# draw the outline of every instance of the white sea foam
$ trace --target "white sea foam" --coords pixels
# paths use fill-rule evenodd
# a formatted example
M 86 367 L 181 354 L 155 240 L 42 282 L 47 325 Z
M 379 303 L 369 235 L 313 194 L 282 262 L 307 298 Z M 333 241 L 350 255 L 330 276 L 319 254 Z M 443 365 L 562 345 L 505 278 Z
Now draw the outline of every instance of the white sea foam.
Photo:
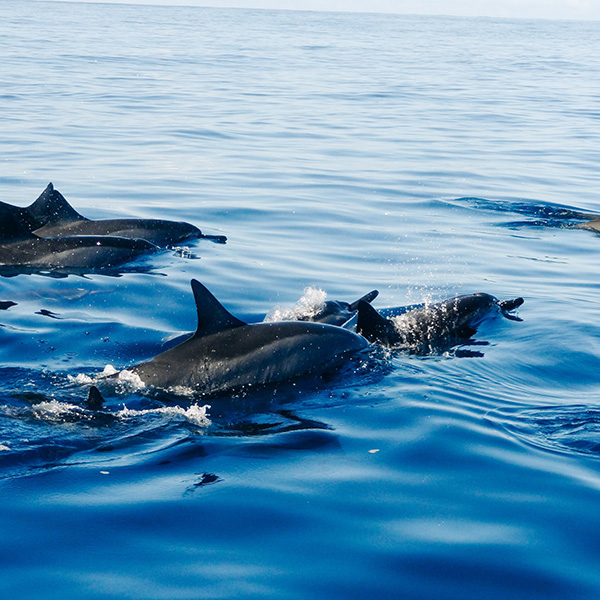
M 82 373 L 77 374 L 76 376 L 68 375 L 68 380 L 72 383 L 79 385 L 92 385 L 96 383 L 100 380 L 110 376 L 114 375 L 119 372 L 112 364 L 107 364 L 104 368 L 102 372 L 94 376 L 92 376 Z
M 95 379 L 88 375 L 80 373 L 75 376 L 68 375 L 68 380 L 72 383 L 79 385 L 90 385 L 94 383 Z
M 172 246 L 171 249 L 175 254 L 177 256 L 182 258 L 191 259 L 196 258 L 196 257 L 192 250 L 189 246 Z
M 194 404 L 187 408 L 188 409 L 178 406 L 162 407 L 150 409 L 140 410 L 129 409 L 125 407 L 116 413 L 118 417 L 126 419 L 128 418 L 152 415 L 162 415 L 167 417 L 190 422 L 200 427 L 207 427 L 212 423 L 208 417 L 208 409 L 210 409 L 210 405 L 201 405 Z
M 118 382 L 128 389 L 137 390 L 142 389 L 146 387 L 145 383 L 143 382 L 138 374 L 131 371 L 125 370 L 119 371 L 118 378 Z
M 179 406 L 172 406 L 138 410 L 130 409 L 125 406 L 120 410 L 112 414 L 120 419 L 127 419 L 157 415 L 161 415 L 167 418 L 182 421 L 186 421 L 203 428 L 210 426 L 211 422 L 208 416 L 209 405 L 202 405 L 194 404 L 186 408 Z M 49 400 L 32 406 L 33 415 L 40 419 L 52 421 L 65 421 L 70 422 L 88 418 L 90 413 L 86 409 L 74 404 L 53 400 Z M 0 444 L 0 451 L 11 449 Z
M 60 419 L 78 413 L 82 413 L 83 409 L 77 405 L 65 402 L 61 402 L 57 400 L 49 400 L 47 401 L 41 402 L 32 406 L 32 410 L 34 415 L 39 418 L 50 419 Z
M 325 291 L 315 287 L 306 287 L 303 296 L 297 301 L 293 307 L 277 306 L 270 311 L 266 316 L 264 320 L 266 322 L 297 320 L 301 318 L 305 318 L 314 316 L 324 309 L 327 295 Z

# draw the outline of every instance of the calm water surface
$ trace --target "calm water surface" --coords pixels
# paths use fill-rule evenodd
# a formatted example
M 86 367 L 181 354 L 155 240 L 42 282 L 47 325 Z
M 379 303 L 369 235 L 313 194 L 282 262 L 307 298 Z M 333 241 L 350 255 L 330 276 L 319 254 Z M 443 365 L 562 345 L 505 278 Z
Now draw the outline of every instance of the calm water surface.
M 590 598 L 600 594 L 600 299 L 598 234 L 573 228 L 581 212 L 600 212 L 598 168 L 600 141 L 600 40 L 597 23 L 471 19 L 1 1 L 0 200 L 25 207 L 51 182 L 87 217 L 147 217 L 180 219 L 229 238 L 226 246 L 203 241 L 138 262 L 118 275 L 0 277 L 0 299 L 18 303 L 0 314 L 0 589 L 3 597 L 35 598 L 146 599 L 213 598 Z M 124 384 L 107 395 L 106 410 L 96 415 L 82 408 L 90 383 L 109 364 L 119 369 L 155 356 L 170 340 L 196 327 L 189 280 L 201 280 L 237 317 L 257 321 L 276 306 L 293 306 L 311 285 L 334 299 L 353 300 L 373 288 L 381 290 L 376 307 L 396 306 L 476 291 L 524 299 L 520 323 L 497 319 L 484 323 L 476 337 L 482 357 L 462 359 L 459 354 L 377 356 L 369 363 L 353 364 L 325 379 L 219 399 L 153 395 Z

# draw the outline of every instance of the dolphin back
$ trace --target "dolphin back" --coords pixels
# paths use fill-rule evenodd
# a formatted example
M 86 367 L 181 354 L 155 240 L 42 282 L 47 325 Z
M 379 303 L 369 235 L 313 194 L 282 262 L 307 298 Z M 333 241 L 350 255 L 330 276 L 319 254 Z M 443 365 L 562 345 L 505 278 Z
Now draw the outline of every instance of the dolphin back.
M 17 208 L 0 202 L 0 246 L 5 246 L 17 242 L 35 240 L 36 236 L 33 235 L 24 221 L 20 216 Z
M 79 214 L 50 182 L 37 200 L 27 208 L 22 210 L 29 230 L 42 237 L 103 235 L 108 236 L 144 239 L 160 247 L 168 246 L 199 238 L 207 238 L 219 243 L 226 243 L 226 236 L 205 236 L 198 227 L 185 222 L 157 219 L 140 219 L 132 218 L 91 220 Z
M 220 394 L 291 381 L 308 374 L 319 375 L 339 365 L 348 356 L 365 348 L 368 344 L 364 338 L 345 329 L 331 325 L 310 322 L 286 321 L 262 323 L 230 327 L 209 335 L 193 336 L 179 345 L 166 351 L 147 362 L 133 367 L 132 371 L 139 376 L 143 383 L 167 390 L 180 387 L 189 388 L 202 395 Z

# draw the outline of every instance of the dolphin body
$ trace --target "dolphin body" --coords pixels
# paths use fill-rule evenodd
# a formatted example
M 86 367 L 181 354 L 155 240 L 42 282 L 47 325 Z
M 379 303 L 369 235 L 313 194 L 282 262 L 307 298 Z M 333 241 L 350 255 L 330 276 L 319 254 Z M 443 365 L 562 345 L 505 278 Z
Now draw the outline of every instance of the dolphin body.
M 0 269 L 14 273 L 30 271 L 79 270 L 94 271 L 118 266 L 137 258 L 141 255 L 157 251 L 157 247 L 149 241 L 142 239 L 133 239 L 111 236 L 70 236 L 43 238 L 31 232 L 23 223 L 19 216 L 20 209 L 1 203 L 0 208 Z
M 356 330 L 368 340 L 389 347 L 404 349 L 417 353 L 425 353 L 464 342 L 476 333 L 476 327 L 484 320 L 495 313 L 499 313 L 511 320 L 522 320 L 510 313 L 525 301 L 521 298 L 499 302 L 495 297 L 485 293 L 478 293 L 451 298 L 437 303 L 422 306 L 388 319 L 381 315 L 367 302 L 359 302 Z
M 79 214 L 67 201 L 61 193 L 54 189 L 53 184 L 49 183 L 45 190 L 29 207 L 21 208 L 2 203 L 6 207 L 13 209 L 13 215 L 21 220 L 28 229 L 40 237 L 81 236 L 107 236 L 137 239 L 143 239 L 159 247 L 169 246 L 193 239 L 204 238 L 221 243 L 226 242 L 226 237 L 204 235 L 200 229 L 189 223 L 157 219 L 117 219 L 91 220 Z
M 129 369 L 145 384 L 164 389 L 183 386 L 203 395 L 218 394 L 251 387 L 284 382 L 309 374 L 321 374 L 342 362 L 347 357 L 367 347 L 368 343 L 365 338 L 343 328 L 321 323 L 293 321 L 267 322 L 248 324 L 231 315 L 199 281 L 192 280 L 191 284 L 197 308 L 198 324 L 196 332 L 184 342 L 160 354 L 151 360 Z

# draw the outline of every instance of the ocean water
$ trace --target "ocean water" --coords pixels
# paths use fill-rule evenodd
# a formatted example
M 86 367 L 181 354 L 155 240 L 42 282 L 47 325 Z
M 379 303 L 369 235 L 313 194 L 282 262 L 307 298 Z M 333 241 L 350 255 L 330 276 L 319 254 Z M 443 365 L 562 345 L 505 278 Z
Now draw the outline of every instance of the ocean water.
M 32 2 L 0 0 L 0 201 L 29 205 L 51 181 L 79 211 L 90 218 L 147 217 L 187 220 L 208 233 L 228 236 L 225 246 L 203 240 L 138 261 L 118 273 L 54 277 L 42 274 L 0 277 L 0 300 L 17 303 L 0 313 L 0 583 L 1 597 L 118 599 L 251 598 L 398 598 L 597 599 L 600 589 L 600 299 L 598 234 L 574 227 L 586 213 L 599 213 L 600 39 L 596 23 Z M 524 296 L 520 323 L 498 318 L 486 321 L 475 336 L 477 356 L 450 350 L 421 356 L 393 352 L 315 380 L 218 398 L 152 394 L 124 381 L 106 396 L 106 408 L 96 414 L 84 407 L 87 390 L 108 365 L 121 369 L 151 357 L 196 325 L 190 279 L 201 280 L 234 315 L 252 322 L 316 297 L 352 301 L 373 288 L 381 291 L 375 307 L 400 306 L 482 290 L 501 298 Z

